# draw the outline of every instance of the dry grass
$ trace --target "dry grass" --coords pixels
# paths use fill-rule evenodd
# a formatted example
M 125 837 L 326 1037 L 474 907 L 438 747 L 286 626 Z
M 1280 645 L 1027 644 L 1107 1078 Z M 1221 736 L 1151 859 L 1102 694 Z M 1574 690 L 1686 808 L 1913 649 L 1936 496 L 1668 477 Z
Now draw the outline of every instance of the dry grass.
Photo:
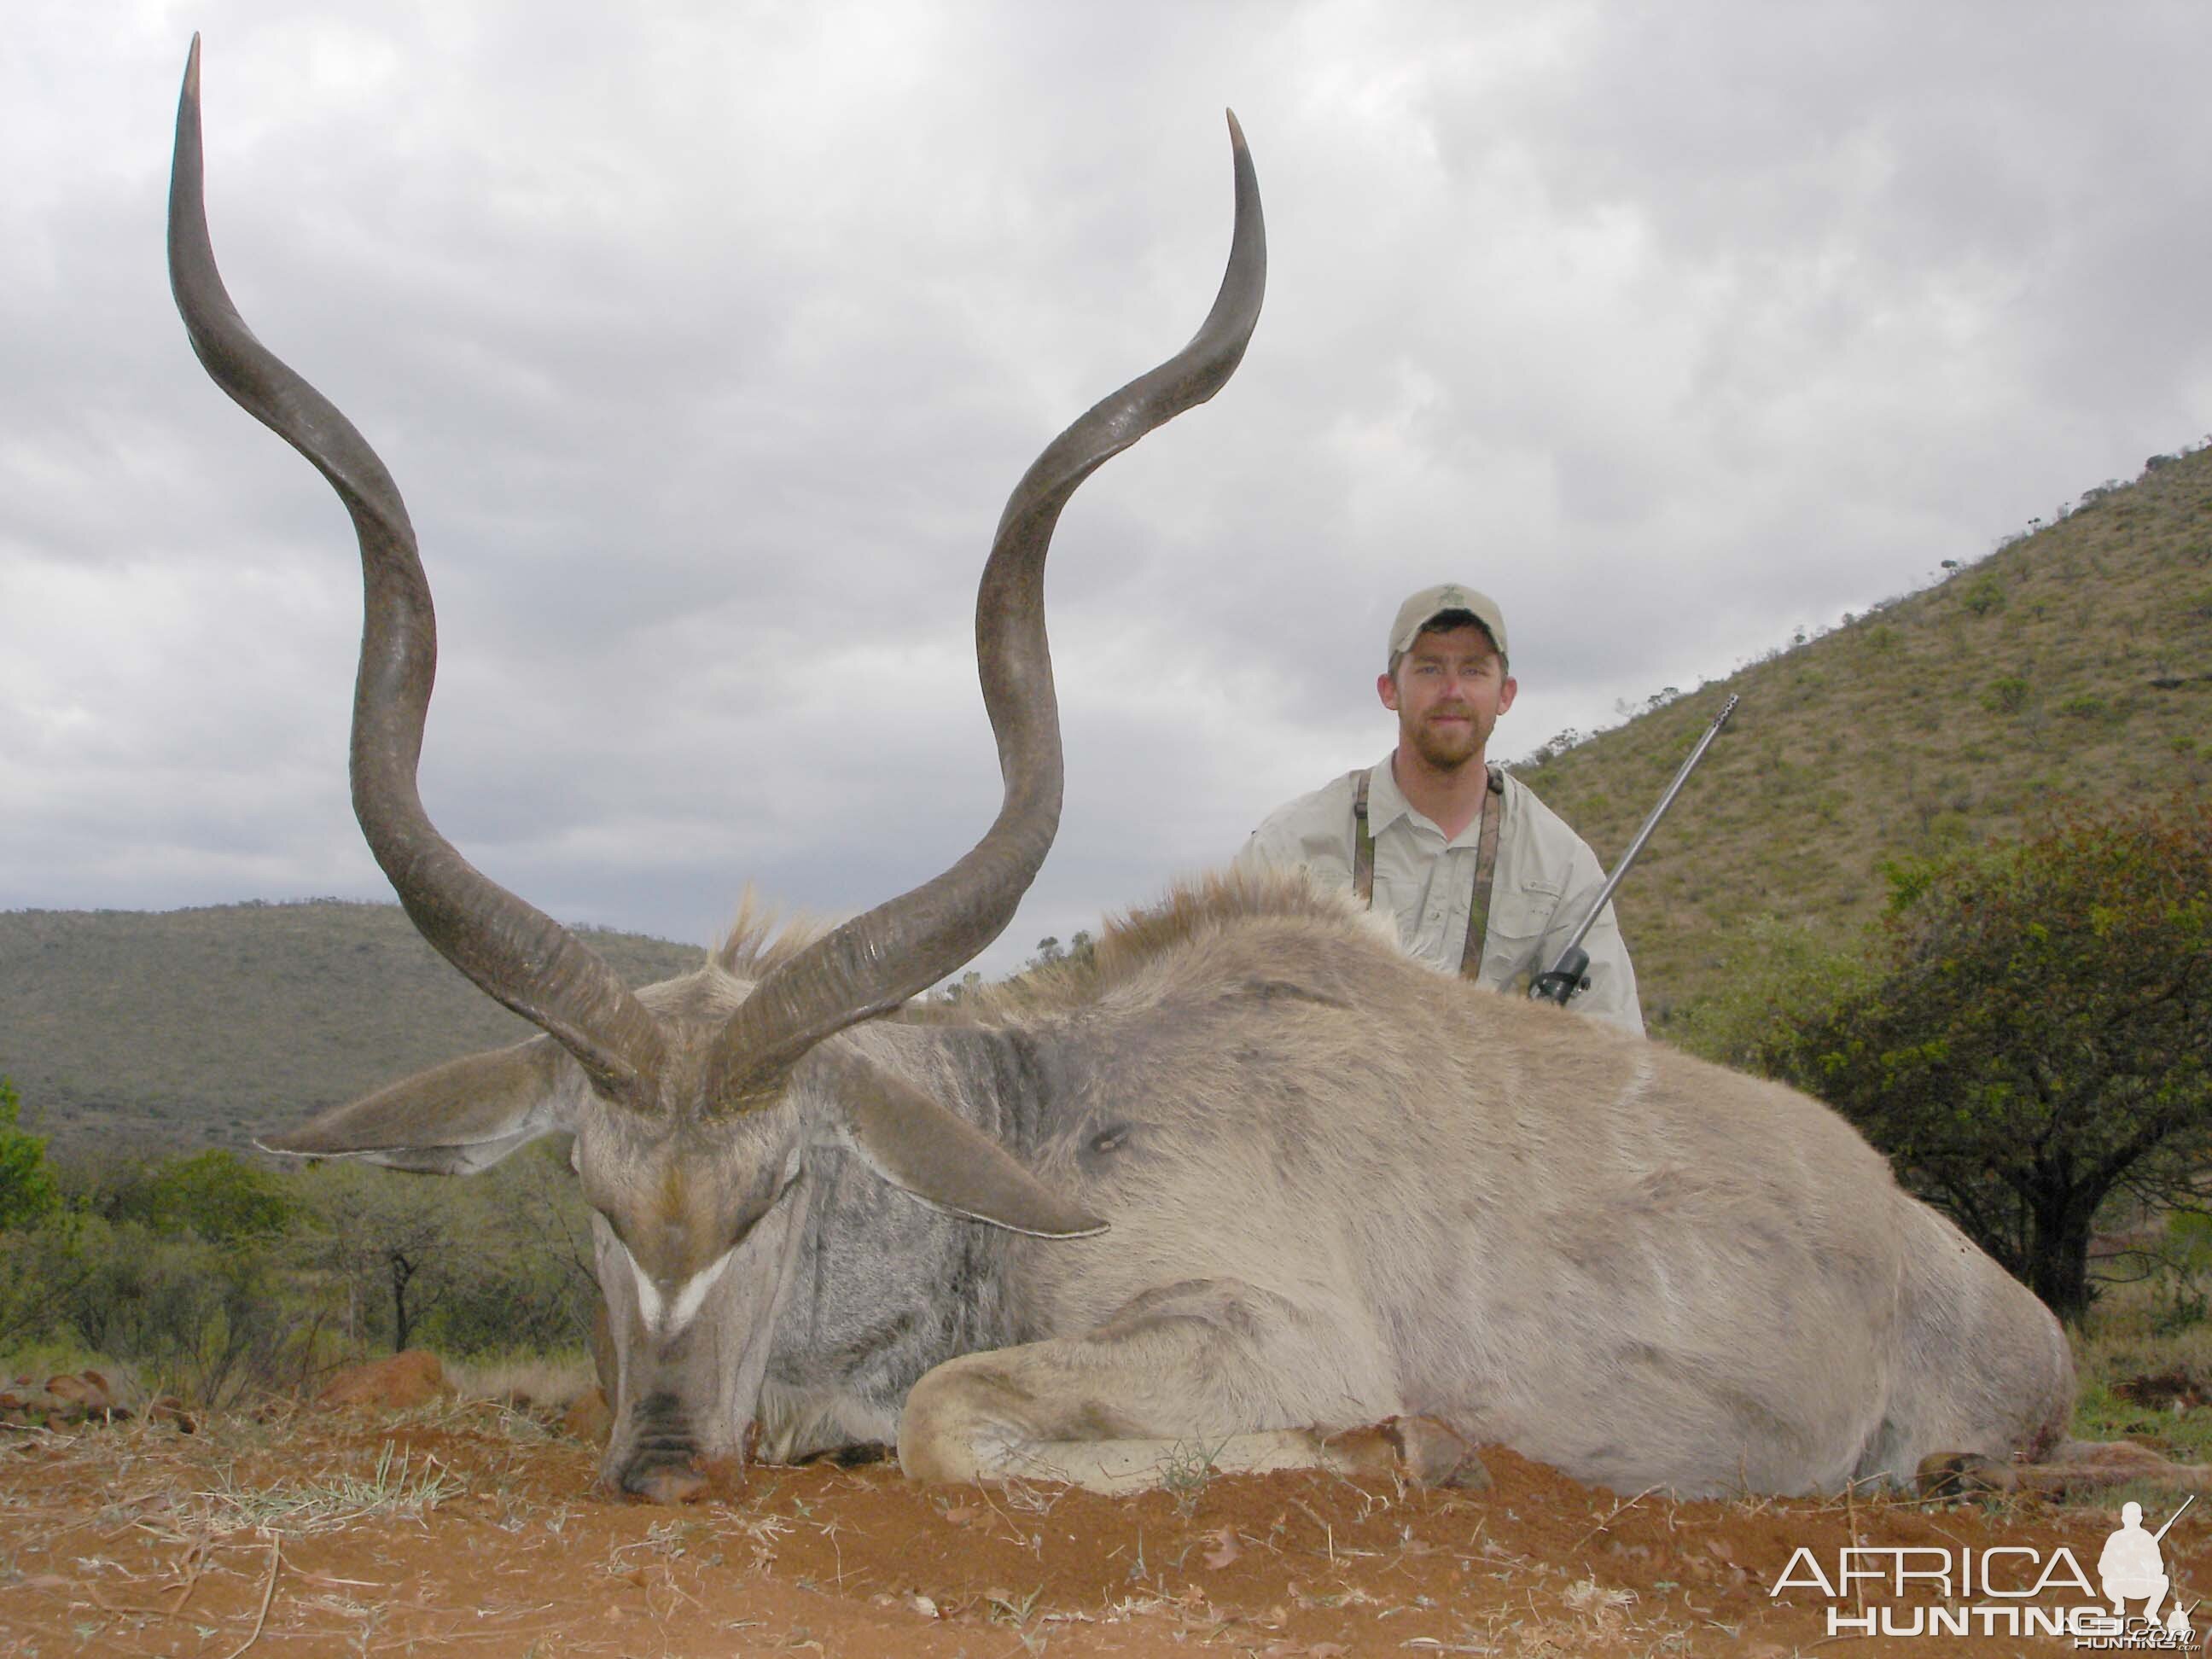
M 596 1379 L 590 1357 L 579 1353 L 549 1355 L 516 1355 L 445 1361 L 444 1372 L 458 1401 L 493 1401 L 510 1407 L 556 1412 L 564 1410 L 595 1384 Z
M 410 1454 L 388 1441 L 384 1443 L 373 1472 L 362 1475 L 339 1470 L 311 1479 L 281 1479 L 272 1482 L 241 1480 L 227 1470 L 214 1489 L 194 1494 L 204 1509 L 198 1531 L 219 1535 L 248 1529 L 298 1534 L 344 1528 L 374 1517 L 419 1522 L 464 1487 L 459 1477 L 434 1456 Z

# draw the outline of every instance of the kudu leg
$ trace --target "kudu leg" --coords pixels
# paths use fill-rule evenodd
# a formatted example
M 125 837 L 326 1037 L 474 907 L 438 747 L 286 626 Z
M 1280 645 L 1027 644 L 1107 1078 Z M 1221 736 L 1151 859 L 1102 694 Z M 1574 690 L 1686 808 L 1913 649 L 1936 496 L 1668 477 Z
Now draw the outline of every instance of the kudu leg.
M 2212 1492 L 2212 1467 L 2177 1463 L 2132 1443 L 2068 1441 L 2047 1461 L 2032 1463 L 2004 1463 L 1974 1454 L 1938 1454 L 1921 1461 L 1915 1485 L 1923 1497 L 1948 1498 L 2009 1493 L 2063 1498 L 2141 1482 L 2185 1492 Z
M 1402 1416 L 1389 1380 L 1375 1373 L 1371 1352 L 1282 1299 L 1233 1281 L 1198 1281 L 1148 1293 L 1111 1322 L 1087 1334 L 967 1355 L 933 1368 L 911 1390 L 901 1419 L 898 1449 L 902 1467 L 913 1478 L 939 1483 L 1016 1479 L 1060 1481 L 1111 1494 L 1142 1491 L 1224 1474 L 1309 1468 L 1433 1484 L 1486 1485 L 1487 1478 L 1465 1440 L 1433 1418 Z M 1285 1425 L 1251 1431 L 1253 1422 Z

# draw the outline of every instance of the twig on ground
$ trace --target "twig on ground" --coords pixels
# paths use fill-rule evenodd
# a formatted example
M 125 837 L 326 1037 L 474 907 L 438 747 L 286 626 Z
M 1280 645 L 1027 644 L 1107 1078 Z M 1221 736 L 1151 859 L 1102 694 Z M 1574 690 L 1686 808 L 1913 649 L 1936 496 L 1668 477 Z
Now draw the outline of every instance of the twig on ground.
M 237 1659 L 254 1645 L 262 1633 L 273 1597 L 281 1564 L 282 1534 L 272 1533 L 270 1536 L 270 1558 L 266 1583 L 253 1627 L 243 1643 L 227 1656 L 225 1659 Z
M 176 1588 L 176 1598 L 165 1611 L 171 1617 L 178 1616 L 196 1588 L 210 1553 L 210 1539 L 204 1534 L 187 1549 L 181 1566 L 185 1577 Z
M 1856 1515 L 1855 1486 L 1847 1485 L 1845 1494 L 1848 1534 L 1850 1546 L 1856 1551 L 1860 1546 L 1860 1533 Z M 1863 1583 L 1856 1576 L 1852 1578 L 1856 1614 L 1862 1619 L 1865 1616 L 1865 1597 Z
M 1320 1515 L 1302 1499 L 1293 1496 L 1290 1499 L 1292 1504 L 1306 1515 L 1323 1533 L 1332 1560 L 1334 1553 L 1333 1525 Z
M 1576 1553 L 1591 1539 L 1608 1528 L 1615 1519 L 1658 1489 L 1657 1485 L 1647 1487 L 1631 1498 L 1617 1503 L 1612 1510 L 1570 1546 L 1569 1555 Z

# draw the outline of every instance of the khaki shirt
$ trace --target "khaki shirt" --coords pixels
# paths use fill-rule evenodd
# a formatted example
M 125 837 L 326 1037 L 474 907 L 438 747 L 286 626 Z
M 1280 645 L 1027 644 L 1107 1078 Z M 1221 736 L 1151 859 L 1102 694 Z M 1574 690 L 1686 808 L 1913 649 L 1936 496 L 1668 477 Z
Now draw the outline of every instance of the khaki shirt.
M 1524 785 L 1506 774 L 1489 918 L 1476 982 L 1490 988 L 1524 991 L 1528 980 L 1551 966 L 1603 883 L 1604 873 L 1589 847 Z M 1457 974 L 1473 900 L 1480 819 L 1449 841 L 1438 826 L 1405 801 L 1387 758 L 1371 770 L 1368 818 L 1375 848 L 1373 906 L 1393 914 L 1407 954 L 1441 972 Z M 1350 889 L 1353 854 L 1352 779 L 1349 773 L 1276 811 L 1255 830 L 1233 863 L 1240 870 L 1303 866 L 1329 886 Z M 1610 902 L 1582 944 L 1589 955 L 1589 989 L 1576 994 L 1568 1006 L 1642 1035 L 1644 1028 L 1632 966 Z

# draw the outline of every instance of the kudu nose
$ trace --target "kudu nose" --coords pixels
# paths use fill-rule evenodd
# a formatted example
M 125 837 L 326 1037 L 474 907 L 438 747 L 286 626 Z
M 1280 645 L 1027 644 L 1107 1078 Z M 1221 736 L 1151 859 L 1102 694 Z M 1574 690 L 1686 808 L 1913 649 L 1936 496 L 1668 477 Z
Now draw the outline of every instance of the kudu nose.
M 698 1467 L 697 1451 L 677 1397 L 667 1390 L 655 1389 L 648 1394 L 639 1408 L 639 1435 L 632 1443 L 619 1481 L 623 1492 L 656 1504 L 675 1504 L 698 1501 L 707 1492 L 708 1480 Z
M 705 1475 L 687 1463 L 659 1462 L 638 1466 L 624 1474 L 621 1482 L 623 1491 L 656 1504 L 672 1505 L 697 1502 L 705 1496 L 708 1484 Z

